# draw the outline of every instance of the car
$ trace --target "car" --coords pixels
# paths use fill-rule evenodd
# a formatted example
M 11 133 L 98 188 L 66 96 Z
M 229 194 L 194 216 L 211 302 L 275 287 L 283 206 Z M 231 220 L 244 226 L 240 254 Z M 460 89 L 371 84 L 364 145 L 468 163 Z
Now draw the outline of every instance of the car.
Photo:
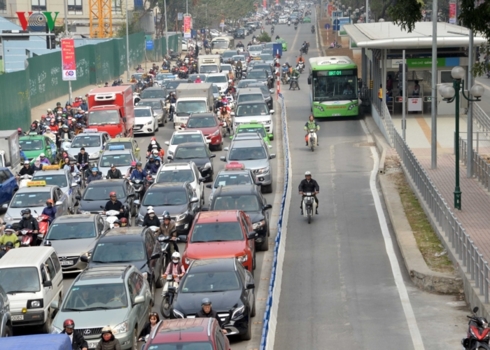
M 146 88 L 140 92 L 140 98 L 141 100 L 150 99 L 159 99 L 163 101 L 165 101 L 166 98 L 168 94 L 165 87 L 150 87 Z
M 241 39 L 239 38 L 245 39 L 245 38 L 247 34 L 245 29 L 243 28 L 238 28 L 235 33 L 235 39 Z
M 184 80 L 168 80 L 164 82 L 163 87 L 165 87 L 166 90 L 169 95 L 172 92 L 176 92 L 178 86 L 183 83 L 189 83 L 188 81 Z
M 261 45 L 252 45 L 248 47 L 248 51 L 249 53 L 252 58 L 258 57 L 261 53 L 263 49 L 263 46 Z
M 110 145 L 115 146 L 123 145 L 125 149 L 131 150 L 134 155 L 136 159 L 140 160 L 141 159 L 140 154 L 140 149 L 136 140 L 132 137 L 118 137 L 110 139 L 106 142 L 106 144 L 103 150 L 108 150 Z
M 108 172 L 111 168 L 111 165 L 115 165 L 117 169 L 119 169 L 124 176 L 130 168 L 133 161 L 138 161 L 131 150 L 125 149 L 123 145 L 110 145 L 107 150 L 104 150 L 99 160 L 98 167 L 103 176 L 106 176 Z
M 238 89 L 236 97 L 236 103 L 237 105 L 243 102 L 259 101 L 260 102 L 265 101 L 265 99 L 261 89 L 256 87 L 252 88 L 250 87 L 246 87 L 248 88 L 244 88 Z
M 6 167 L 0 167 L 0 206 L 7 204 L 10 202 L 14 194 L 19 188 L 16 177 L 12 173 L 10 169 Z
M 49 166 L 44 166 L 42 170 L 39 170 L 35 172 L 32 178 L 32 181 L 44 181 L 48 185 L 54 185 L 59 187 L 63 193 L 67 196 L 68 204 L 68 208 L 69 212 L 75 212 L 75 208 L 78 203 L 76 197 L 81 195 L 81 188 L 72 175 L 68 170 L 60 169 L 58 165 L 53 165 Z
M 75 136 L 71 142 L 69 148 L 66 150 L 71 160 L 77 160 L 78 154 L 80 152 L 80 148 L 84 147 L 86 153 L 88 153 L 90 162 L 94 162 L 98 160 L 107 142 L 111 138 L 107 132 L 99 132 L 95 129 L 85 129 L 83 132 Z
M 234 69 L 232 65 L 227 63 L 224 63 L 220 65 L 221 72 L 226 73 L 228 73 L 230 71 L 234 72 Z M 232 59 L 231 60 L 232 62 Z
M 190 230 L 186 238 L 179 236 L 180 240 L 186 242 L 185 249 L 182 256 L 182 262 L 185 268 L 189 266 L 193 260 L 227 258 L 237 258 L 247 270 L 252 273 L 255 268 L 255 240 L 256 234 L 253 229 L 251 219 L 245 212 L 237 210 L 222 210 L 220 211 L 204 211 L 197 214 Z
M 219 172 L 216 177 L 215 181 L 211 184 L 207 184 L 205 187 L 211 189 L 211 193 L 209 197 L 209 203 L 211 203 L 215 192 L 219 187 L 226 186 L 231 186 L 249 184 L 255 184 L 255 179 L 251 171 L 251 170 L 245 168 L 244 164 L 237 162 L 231 162 L 226 164 L 224 169 Z
M 110 200 L 109 195 L 112 192 L 116 192 L 117 199 L 127 207 L 131 209 L 130 214 L 130 218 L 135 215 L 137 209 L 134 205 L 135 192 L 133 187 L 130 183 L 128 179 L 110 179 L 106 180 L 93 181 L 88 184 L 87 185 L 82 196 L 78 198 L 79 202 L 78 212 L 82 213 L 86 212 L 96 214 L 102 211 L 108 201 Z
M 261 193 L 259 187 L 254 184 L 245 184 L 247 185 L 227 186 L 222 186 L 216 189 L 213 199 L 210 203 L 209 210 L 216 211 L 234 209 L 244 211 L 250 218 L 252 222 L 253 228 L 257 234 L 255 241 L 257 249 L 261 251 L 266 251 L 269 249 L 270 225 L 270 214 L 269 210 L 273 207 L 268 203 Z
M 264 49 L 262 53 L 258 56 L 258 60 L 259 60 L 269 65 L 272 65 L 274 62 L 274 57 L 272 53 L 270 52 L 265 52 L 265 50 L 270 50 L 268 49 Z
M 254 63 L 253 69 L 256 70 L 262 69 L 266 71 L 268 74 L 269 75 L 274 75 L 274 68 L 272 64 L 273 64 L 273 57 L 272 60 L 269 62 L 262 60 L 259 61 Z
M 221 62 L 223 63 L 227 63 L 232 62 L 232 60 L 233 56 L 237 54 L 237 51 L 235 50 L 226 50 L 228 51 L 224 51 L 221 55 Z
M 225 146 L 225 151 L 229 151 L 226 156 L 221 156 L 219 160 L 231 162 L 239 162 L 244 164 L 246 168 L 250 169 L 254 175 L 254 182 L 261 185 L 261 190 L 265 193 L 272 193 L 272 168 L 269 160 L 275 158 L 275 154 L 270 154 L 267 146 L 262 139 L 256 139 L 254 140 L 234 140 L 229 148 Z
M 204 186 L 203 184 L 204 178 L 202 178 L 198 169 L 194 162 L 188 162 L 184 163 L 167 163 L 162 165 L 157 173 L 155 183 L 173 183 L 188 182 L 191 186 L 195 192 L 197 198 L 199 198 L 202 206 L 205 202 L 204 195 Z
M 225 92 L 228 88 L 228 77 L 226 73 L 211 73 L 206 76 L 205 82 L 217 85 L 221 92 Z
M 220 95 L 220 91 L 218 86 L 214 84 L 211 85 L 214 101 L 215 100 L 217 100 Z
M 41 214 L 46 205 L 47 199 L 52 199 L 57 210 L 56 217 L 68 214 L 70 209 L 68 195 L 63 192 L 58 186 L 47 185 L 45 181 L 32 181 L 27 184 L 27 187 L 21 188 L 17 191 L 10 202 L 10 203 L 4 217 L 7 224 L 17 224 L 21 219 L 21 211 L 25 209 L 30 209 L 33 216 L 36 217 Z M 6 203 L 1 207 L 6 208 Z
M 135 349 L 138 337 L 147 321 L 153 299 L 148 282 L 135 266 L 131 265 L 119 266 L 104 266 L 89 268 L 80 273 L 75 279 L 69 288 L 63 301 L 58 307 L 59 309 L 53 321 L 52 333 L 60 333 L 63 329 L 63 322 L 67 319 L 72 319 L 76 325 L 76 331 L 81 333 L 88 344 L 88 349 L 95 349 L 100 341 L 102 328 L 109 326 L 112 330 L 115 338 L 119 340 L 122 349 Z
M 280 38 L 276 39 L 276 42 L 278 42 L 282 44 L 282 50 L 283 52 L 287 51 L 288 47 L 287 43 L 284 39 Z
M 242 89 L 240 88 L 248 87 L 248 85 L 253 83 L 257 84 L 261 84 L 267 87 L 265 83 L 263 81 L 259 81 L 256 79 L 241 79 L 236 86 L 237 89 Z
M 173 155 L 178 145 L 185 143 L 201 143 L 206 145 L 207 141 L 203 134 L 201 130 L 176 130 L 172 135 L 170 141 L 166 141 L 164 142 L 168 147 L 167 151 L 167 155 Z
M 50 138 L 46 136 L 40 135 L 28 135 L 19 137 L 19 144 L 22 148 L 22 150 L 29 161 L 32 161 L 39 157 L 43 152 L 52 164 L 56 161 L 57 153 L 57 147 L 55 142 Z
M 233 129 L 236 130 L 239 125 L 244 124 L 248 124 L 252 122 L 256 123 L 258 122 L 263 124 L 268 134 L 271 134 L 272 136 L 271 140 L 273 140 L 274 128 L 273 118 L 274 110 L 269 110 L 269 109 L 265 101 L 252 101 L 250 102 L 244 102 L 237 104 L 235 112 L 232 112 L 231 114 L 233 122 Z
M 171 73 L 160 73 L 155 76 L 155 83 L 156 83 L 160 86 L 164 86 L 164 83 L 169 80 L 175 80 L 177 76 Z
M 221 34 L 218 30 L 214 29 L 211 29 L 210 28 L 209 33 L 213 39 L 214 38 L 220 36 Z
M 258 81 L 264 82 L 267 86 L 268 88 L 272 89 L 274 86 L 274 78 L 272 74 L 268 71 L 264 69 L 256 69 L 254 68 L 247 73 L 247 79 L 254 79 Z
M 44 246 L 51 246 L 56 250 L 63 273 L 82 272 L 88 264 L 80 259 L 84 256 L 90 257 L 95 246 L 101 235 L 108 231 L 110 228 L 107 222 L 98 214 L 86 214 L 78 215 L 67 215 L 56 218 L 51 224 L 43 242 Z
M 202 177 L 208 182 L 212 181 L 214 172 L 213 162 L 212 160 L 216 155 L 211 153 L 206 145 L 200 143 L 194 142 L 192 143 L 187 143 L 179 144 L 175 150 L 174 155 L 168 155 L 167 158 L 169 163 L 176 162 L 180 162 L 193 161 L 197 166 L 200 172 Z
M 142 225 L 144 220 L 145 215 L 149 206 L 153 207 L 156 214 L 163 221 L 163 212 L 168 211 L 173 221 L 175 221 L 177 233 L 183 235 L 187 235 L 195 216 L 201 207 L 197 196 L 189 182 L 183 183 L 155 183 L 146 191 L 141 203 L 138 216 L 136 220 L 136 225 Z
M 222 124 L 219 120 L 214 113 L 204 113 L 200 114 L 195 114 L 190 116 L 187 121 L 183 128 L 186 130 L 200 130 L 206 139 L 207 145 L 208 143 L 210 149 L 219 151 L 222 150 L 223 142 L 222 128 Z
M 157 114 L 157 118 L 159 126 L 164 126 L 165 124 L 168 120 L 167 110 L 165 107 L 165 99 L 161 99 L 157 98 L 159 99 L 141 99 L 137 104 L 137 106 L 148 106 L 152 108 L 155 114 Z
M 230 136 L 231 139 L 235 139 L 236 136 L 246 133 L 257 133 L 262 137 L 264 141 L 268 147 L 271 143 L 272 138 L 273 140 L 273 135 L 266 132 L 266 130 L 263 124 L 259 123 L 255 123 L 251 122 L 253 123 L 246 123 L 238 125 L 238 126 L 235 131 L 235 135 Z
M 252 335 L 252 319 L 256 313 L 256 304 L 255 283 L 252 274 L 241 266 L 234 258 L 214 259 L 194 261 L 180 283 L 173 305 L 173 315 L 177 318 L 194 318 L 201 307 L 201 300 L 208 297 L 212 302 L 213 311 L 216 311 L 228 336 L 239 335 L 242 340 L 250 340 Z
M 0 337 L 13 337 L 13 330 L 10 309 L 10 302 L 6 293 L 4 289 L 0 285 Z
M 311 18 L 307 16 L 305 16 L 302 20 L 303 23 L 311 23 Z
M 247 60 L 245 56 L 246 55 L 240 54 L 238 55 L 234 55 L 232 58 L 232 59 L 234 62 L 238 62 L 238 61 L 242 62 L 242 71 L 245 72 L 247 71 Z
M 88 269 L 105 265 L 134 265 L 143 275 L 149 283 L 152 297 L 156 288 L 162 288 L 164 283 L 162 275 L 165 271 L 167 262 L 164 255 L 161 250 L 161 246 L 152 230 L 147 228 L 126 226 L 113 229 L 108 231 L 101 236 L 94 248 L 90 256 L 86 255 L 82 256 L 81 260 L 87 264 Z
M 133 129 L 133 134 L 147 134 L 154 135 L 157 130 L 158 132 L 158 120 L 157 122 L 158 115 L 154 112 L 152 108 L 148 106 L 135 106 L 134 110 L 135 122 Z
M 270 110 L 274 109 L 273 106 L 273 94 L 275 94 L 275 90 L 273 89 L 268 89 L 268 87 L 263 83 L 256 81 L 258 82 L 253 82 L 248 84 L 247 87 L 252 88 L 256 87 L 260 89 L 261 90 L 264 97 L 264 99 L 268 106 Z
M 280 16 L 278 22 L 278 24 L 287 24 L 288 20 L 288 16 Z

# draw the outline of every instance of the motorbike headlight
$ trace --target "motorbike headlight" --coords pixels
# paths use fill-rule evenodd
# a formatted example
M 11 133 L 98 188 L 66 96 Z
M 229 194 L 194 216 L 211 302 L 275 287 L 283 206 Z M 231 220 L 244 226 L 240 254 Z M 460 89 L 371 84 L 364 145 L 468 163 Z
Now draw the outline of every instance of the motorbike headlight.
M 173 313 L 176 318 L 185 318 L 183 313 L 176 309 L 173 309 Z
M 91 159 L 98 158 L 100 154 L 100 152 L 98 151 L 96 152 L 95 152 L 89 155 L 89 159 Z
M 212 168 L 211 167 L 211 163 L 209 162 L 204 165 L 204 169 Z
M 185 219 L 188 214 L 187 210 L 186 212 L 183 213 L 178 215 L 176 218 L 176 221 L 181 221 Z
M 128 332 L 128 329 L 129 325 L 127 321 L 125 322 L 123 322 L 115 326 L 112 330 L 113 330 L 113 334 L 119 334 Z
M 242 256 L 238 256 L 237 259 L 239 262 L 243 264 L 244 263 L 247 261 L 248 261 L 248 255 L 246 254 Z
M 257 173 L 260 174 L 268 173 L 270 169 L 269 167 L 263 167 L 265 168 L 261 168 L 257 170 Z
M 235 320 L 240 318 L 244 316 L 245 309 L 245 305 L 242 305 L 234 310 L 232 314 L 231 319 L 233 319 Z
M 265 226 L 265 220 L 261 220 L 261 221 L 254 223 L 253 222 L 253 227 L 254 231 L 256 229 L 262 228 L 261 227 Z
M 60 334 L 62 331 L 63 330 L 55 326 L 52 326 L 51 329 L 51 334 Z

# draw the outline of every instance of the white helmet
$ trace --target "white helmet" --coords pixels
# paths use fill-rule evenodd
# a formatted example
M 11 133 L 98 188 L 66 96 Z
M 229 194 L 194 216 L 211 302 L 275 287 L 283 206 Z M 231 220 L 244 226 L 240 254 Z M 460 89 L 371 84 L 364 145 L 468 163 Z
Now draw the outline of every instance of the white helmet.
M 40 157 L 45 157 L 45 155 L 46 154 L 42 153 L 41 152 Z
M 152 140 L 151 143 L 152 145 L 156 145 L 156 141 L 154 140 Z
M 180 261 L 181 256 L 179 252 L 174 252 L 172 255 L 172 259 L 179 259 Z
M 311 172 L 310 171 L 306 171 L 305 174 L 305 176 L 311 176 Z

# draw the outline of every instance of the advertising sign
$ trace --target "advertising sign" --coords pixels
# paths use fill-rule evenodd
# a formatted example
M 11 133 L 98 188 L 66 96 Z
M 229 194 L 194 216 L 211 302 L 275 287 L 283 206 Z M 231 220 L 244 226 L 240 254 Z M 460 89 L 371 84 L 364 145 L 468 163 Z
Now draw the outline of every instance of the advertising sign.
M 67 81 L 72 81 L 76 80 L 76 65 L 75 48 L 74 39 L 61 39 L 61 46 L 62 76 L 62 80 Z
M 184 15 L 183 20 L 184 34 L 184 38 L 191 38 L 191 29 L 192 25 L 191 20 L 191 16 L 189 15 Z
M 263 0 L 263 9 L 266 10 L 267 8 L 267 0 Z
M 333 4 L 331 3 L 330 2 L 327 6 L 327 12 L 329 17 L 332 17 L 333 8 Z
M 452 24 L 456 24 L 457 20 L 457 10 L 456 5 L 457 5 L 455 1 L 450 1 L 449 6 L 449 23 Z
M 340 17 L 342 18 L 338 18 L 339 24 L 339 35 L 342 36 L 347 36 L 347 34 L 343 26 L 347 24 L 350 24 L 351 19 L 349 18 L 351 17 Z

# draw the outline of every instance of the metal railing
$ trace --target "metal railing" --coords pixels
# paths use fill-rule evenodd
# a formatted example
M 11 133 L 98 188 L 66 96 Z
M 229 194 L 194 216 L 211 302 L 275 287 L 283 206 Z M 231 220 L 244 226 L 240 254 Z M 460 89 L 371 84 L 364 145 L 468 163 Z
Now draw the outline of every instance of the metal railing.
M 394 134 L 394 146 L 399 156 L 406 175 L 409 175 L 417 189 L 419 194 L 426 204 L 428 209 L 432 215 L 428 215 L 428 218 L 435 229 L 439 225 L 446 236 L 448 241 L 441 239 L 452 247 L 463 270 L 466 268 L 466 272 L 470 275 L 471 282 L 474 282 L 474 286 L 479 289 L 480 295 L 484 295 L 485 303 L 489 303 L 489 265 L 453 213 L 447 203 L 441 195 L 411 150 L 395 129 Z
M 478 150 L 473 150 L 473 159 L 470 160 L 473 162 L 474 175 L 483 186 L 490 192 L 490 165 L 487 160 L 481 156 L 478 152 Z M 468 161 L 467 156 L 467 141 L 460 137 L 459 140 L 459 147 L 460 159 L 463 163 L 463 164 L 467 165 Z
M 488 136 L 490 133 L 490 118 L 477 103 L 473 103 L 473 119 L 485 133 Z

